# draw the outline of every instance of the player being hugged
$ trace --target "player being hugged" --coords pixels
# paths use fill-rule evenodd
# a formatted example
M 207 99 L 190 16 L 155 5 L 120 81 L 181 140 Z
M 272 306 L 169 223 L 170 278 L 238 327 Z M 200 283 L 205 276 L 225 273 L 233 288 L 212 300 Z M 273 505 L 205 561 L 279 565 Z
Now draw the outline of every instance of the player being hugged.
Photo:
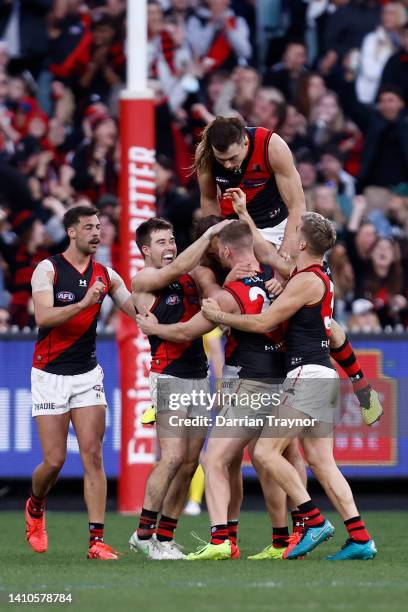
M 35 418 L 44 459 L 33 472 L 31 494 L 26 504 L 26 539 L 34 551 L 41 553 L 47 551 L 48 545 L 45 516 L 45 498 L 56 481 L 66 459 L 68 429 L 71 422 L 75 430 L 84 469 L 84 495 L 88 513 L 90 539 L 88 558 L 106 560 L 118 558 L 118 554 L 104 542 L 104 522 L 107 488 L 103 464 L 102 447 L 105 428 L 106 400 L 103 385 L 103 372 L 96 358 L 96 330 L 98 317 L 104 297 L 109 294 L 120 309 L 134 319 L 135 315 L 131 295 L 120 276 L 113 270 L 94 261 L 92 257 L 100 241 L 100 227 L 97 208 L 78 206 L 66 211 L 63 221 L 70 243 L 66 251 L 39 262 L 33 274 L 31 283 L 36 323 L 39 328 L 33 359 L 31 377 L 32 399 L 32 414 Z
M 206 427 L 198 428 L 194 436 L 188 436 L 188 430 L 181 425 L 171 430 L 169 423 L 170 414 L 179 415 L 181 421 L 188 416 L 207 416 L 207 404 L 180 406 L 171 413 L 169 407 L 169 396 L 201 392 L 206 397 L 209 392 L 208 365 L 201 337 L 180 343 L 165 340 L 154 333 L 148 333 L 152 358 L 149 379 L 153 411 L 157 411 L 157 432 L 160 449 L 160 458 L 147 479 L 143 506 L 138 527 L 130 537 L 129 543 L 131 550 L 141 552 L 151 559 L 160 560 L 185 558 L 179 546 L 174 540 L 174 533 L 187 496 L 192 477 L 196 469 L 207 431 Z M 136 230 L 136 242 L 145 260 L 145 266 L 132 281 L 133 300 L 136 310 L 143 315 L 153 313 L 160 323 L 171 324 L 190 320 L 200 311 L 199 298 L 199 282 L 197 268 L 212 239 L 229 221 L 225 220 L 211 227 L 197 240 L 178 256 L 172 225 L 164 219 L 155 217 L 141 224 Z
M 330 361 L 329 341 L 333 306 L 333 286 L 323 266 L 324 253 L 334 245 L 336 235 L 331 222 L 317 213 L 305 213 L 292 238 L 290 253 L 297 266 L 283 292 L 264 313 L 252 315 L 239 315 L 221 311 L 218 303 L 211 299 L 203 300 L 202 312 L 211 321 L 249 332 L 263 333 L 286 321 L 286 366 L 288 371 L 280 411 L 284 419 L 282 424 L 266 424 L 254 450 L 254 458 L 263 468 L 284 490 L 297 506 L 300 517 L 304 524 L 304 531 L 293 535 L 283 557 L 289 559 L 302 557 L 334 534 L 334 527 L 320 512 L 311 499 L 296 469 L 281 455 L 296 435 L 301 438 L 306 459 L 331 501 L 344 520 L 349 537 L 342 549 L 329 559 L 372 559 L 376 554 L 375 544 L 357 510 L 350 487 L 335 463 L 333 452 L 334 413 L 338 395 L 338 376 Z M 295 419 L 290 426 L 288 419 Z

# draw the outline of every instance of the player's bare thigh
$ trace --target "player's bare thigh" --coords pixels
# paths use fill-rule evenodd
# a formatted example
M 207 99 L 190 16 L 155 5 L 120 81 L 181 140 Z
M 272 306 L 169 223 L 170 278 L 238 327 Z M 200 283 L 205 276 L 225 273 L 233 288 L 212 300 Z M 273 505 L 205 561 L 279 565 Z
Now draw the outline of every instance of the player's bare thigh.
M 249 437 L 223 438 L 211 436 L 208 442 L 204 460 L 204 469 L 210 469 L 212 466 L 229 465 L 234 462 L 237 458 L 242 457 L 242 452 L 246 445 L 250 442 L 251 438 Z
M 65 460 L 67 449 L 67 441 L 70 419 L 70 415 L 69 412 L 57 415 L 42 415 L 35 417 L 39 437 L 43 453 L 44 461 L 55 467 L 61 467 Z
M 106 406 L 102 405 L 89 406 L 71 409 L 70 416 L 76 435 L 81 453 L 100 450 L 103 440 L 106 424 Z

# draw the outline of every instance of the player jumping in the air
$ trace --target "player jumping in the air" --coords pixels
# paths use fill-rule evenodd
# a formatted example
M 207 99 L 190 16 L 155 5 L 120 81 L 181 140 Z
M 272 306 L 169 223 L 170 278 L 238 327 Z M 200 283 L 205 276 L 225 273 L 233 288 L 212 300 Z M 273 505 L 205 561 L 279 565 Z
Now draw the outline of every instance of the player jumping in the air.
M 160 458 L 147 480 L 143 507 L 138 527 L 129 539 L 131 550 L 139 550 L 152 559 L 180 559 L 185 558 L 174 539 L 174 532 L 185 503 L 191 479 L 196 469 L 207 431 L 204 427 L 193 437 L 186 437 L 183 426 L 172 432 L 160 426 L 160 412 L 166 413 L 168 409 L 168 385 L 173 385 L 175 391 L 182 393 L 201 390 L 205 393 L 209 391 L 208 366 L 201 338 L 180 344 L 165 341 L 154 335 L 149 335 L 152 356 L 151 369 L 149 377 L 152 401 L 158 412 L 158 437 L 160 448 Z M 171 224 L 164 219 L 154 218 L 141 224 L 136 231 L 136 242 L 145 260 L 145 266 L 133 280 L 132 287 L 134 304 L 138 312 L 152 311 L 161 323 L 175 323 L 188 320 L 199 311 L 199 295 L 194 272 L 189 273 L 199 262 L 213 237 L 229 221 L 224 221 L 212 227 L 200 238 L 177 257 L 177 250 Z M 206 406 L 195 407 L 190 406 L 180 410 L 206 414 Z M 162 514 L 157 526 L 158 513 Z
M 278 248 L 284 253 L 288 250 L 288 240 L 300 221 L 301 216 L 306 210 L 305 200 L 299 175 L 295 167 L 290 149 L 280 136 L 262 127 L 254 128 L 248 127 L 238 118 L 218 117 L 204 129 L 201 141 L 196 149 L 195 163 L 201 194 L 201 206 L 204 214 L 219 214 L 230 219 L 236 217 L 230 194 L 229 189 L 240 188 L 246 194 L 248 214 L 266 241 Z M 346 373 L 350 379 L 361 406 L 363 420 L 368 425 L 375 423 L 381 416 L 383 411 L 378 395 L 367 382 L 350 343 L 343 329 L 333 321 L 332 335 L 330 339 L 331 356 Z
M 103 372 L 96 359 L 96 326 L 103 299 L 109 294 L 120 309 L 134 319 L 135 315 L 131 296 L 120 276 L 114 271 L 94 261 L 92 257 L 100 241 L 100 227 L 97 208 L 78 206 L 67 211 L 64 217 L 64 225 L 70 241 L 68 249 L 39 263 L 32 276 L 32 290 L 36 323 L 39 327 L 38 338 L 35 347 L 31 377 L 32 393 L 32 414 L 35 418 L 43 453 L 43 460 L 33 472 L 31 494 L 26 504 L 26 539 L 35 552 L 45 552 L 48 547 L 45 514 L 46 497 L 57 479 L 66 457 L 68 430 L 71 421 L 75 431 L 84 468 L 84 493 L 89 523 L 89 544 L 88 559 L 117 559 L 117 553 L 104 542 L 104 520 L 106 501 L 106 478 L 103 466 L 102 448 L 105 426 L 106 400 L 103 385 Z
M 275 326 L 287 322 L 285 337 L 287 377 L 284 386 L 284 396 L 280 406 L 281 421 L 266 424 L 254 450 L 254 458 L 262 467 L 285 491 L 296 504 L 304 526 L 303 532 L 294 534 L 283 558 L 295 559 L 305 555 L 334 534 L 334 527 L 320 512 L 311 499 L 296 470 L 282 455 L 295 436 L 301 437 L 307 462 L 344 521 L 349 537 L 341 550 L 329 558 L 333 560 L 352 559 L 372 559 L 376 554 L 375 544 L 357 510 L 350 487 L 335 463 L 333 452 L 334 413 L 338 392 L 338 376 L 330 361 L 329 341 L 333 306 L 333 285 L 323 267 L 323 255 L 333 246 L 336 236 L 332 223 L 315 213 L 305 213 L 291 240 L 290 253 L 297 267 L 284 291 L 264 313 L 253 315 L 237 315 L 221 311 L 217 302 L 211 299 L 203 300 L 202 311 L 208 320 L 249 332 L 264 333 Z

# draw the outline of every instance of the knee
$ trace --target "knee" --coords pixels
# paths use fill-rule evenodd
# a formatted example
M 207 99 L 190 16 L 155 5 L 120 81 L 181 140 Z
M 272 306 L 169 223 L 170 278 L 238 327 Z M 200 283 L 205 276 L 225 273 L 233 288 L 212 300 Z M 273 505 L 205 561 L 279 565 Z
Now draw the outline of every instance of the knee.
M 66 452 L 55 452 L 47 454 L 44 458 L 44 463 L 49 470 L 56 474 L 58 474 L 62 468 L 65 462 L 66 456 Z
M 85 471 L 86 470 L 98 471 L 103 469 L 103 465 L 102 448 L 100 444 L 96 444 L 81 450 L 81 455 Z
M 252 454 L 252 458 L 254 465 L 255 469 L 260 470 L 264 470 L 272 454 L 269 455 L 268 460 L 263 448 L 259 448 L 255 447 Z
M 170 453 L 161 454 L 160 463 L 165 464 L 169 471 L 174 472 L 178 470 L 183 464 L 186 455 L 182 452 L 173 451 Z
M 199 464 L 198 460 L 188 460 L 183 463 L 181 470 L 182 468 L 184 475 L 188 478 L 192 479 L 194 475 Z

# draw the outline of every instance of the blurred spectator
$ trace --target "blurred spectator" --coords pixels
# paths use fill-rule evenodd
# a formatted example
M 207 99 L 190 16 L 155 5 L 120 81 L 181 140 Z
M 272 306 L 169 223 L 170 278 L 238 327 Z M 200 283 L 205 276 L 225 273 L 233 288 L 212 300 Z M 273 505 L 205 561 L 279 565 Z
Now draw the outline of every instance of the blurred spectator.
M 366 34 L 372 31 L 377 25 L 379 21 L 380 11 L 380 7 L 377 0 L 335 0 L 334 3 L 338 8 L 329 18 L 325 30 L 325 50 L 326 54 L 323 59 L 321 66 L 325 72 L 329 72 L 331 68 L 337 60 L 342 58 L 350 49 L 359 49 Z
M 176 241 L 179 251 L 184 250 L 191 243 L 190 235 L 193 219 L 193 213 L 198 204 L 194 204 L 189 197 L 186 191 L 176 186 L 175 181 L 175 174 L 171 162 L 167 159 L 163 157 L 158 157 L 156 165 L 157 214 L 167 219 L 173 224 Z
M 378 89 L 383 69 L 387 61 L 390 57 L 397 49 L 399 45 L 399 37 L 402 27 L 407 19 L 406 13 L 404 7 L 400 4 L 396 2 L 391 2 L 382 6 L 381 19 L 381 24 L 372 32 L 366 35 L 362 43 L 359 69 L 356 81 L 356 91 L 359 101 L 363 103 L 370 103 L 374 102 Z
M 192 6 L 191 0 L 171 0 L 169 8 L 165 12 L 166 21 L 169 22 L 171 19 L 175 24 L 183 25 L 192 14 L 193 16 L 194 12 Z
M 241 17 L 236 15 L 230 7 L 230 0 L 205 0 L 205 6 L 199 7 L 195 13 L 187 21 L 187 38 L 195 55 L 200 62 L 201 68 L 204 74 L 210 71 L 218 69 L 230 70 L 238 64 L 245 65 L 250 60 L 252 53 L 248 23 Z
M 294 155 L 298 156 L 303 154 L 309 152 L 312 147 L 310 140 L 307 135 L 307 123 L 305 117 L 298 112 L 295 106 L 291 105 L 287 105 L 286 108 L 284 106 L 281 112 L 284 113 L 284 120 L 278 125 L 277 130 L 280 136 L 286 141 Z
M 286 113 L 285 105 L 278 101 L 276 95 L 275 90 L 268 88 L 259 88 L 253 100 L 253 105 L 249 117 L 249 121 L 252 126 L 259 127 L 257 126 L 264 127 L 275 132 L 279 125 L 284 121 Z
M 344 216 L 338 203 L 336 197 L 336 191 L 330 187 L 322 185 L 317 185 L 311 192 L 308 202 L 309 204 L 308 209 L 320 214 L 334 223 L 334 224 L 339 235 L 344 224 Z
M 352 265 L 357 284 L 357 279 L 364 278 L 372 250 L 378 238 L 375 226 L 372 222 L 363 219 L 367 206 L 366 199 L 362 196 L 357 196 L 353 199 L 352 208 L 352 212 L 345 231 L 345 243 L 348 256 Z
M 340 105 L 338 96 L 333 91 L 328 91 L 312 103 L 310 114 L 309 136 L 314 146 L 317 151 L 330 144 L 339 145 L 343 141 L 347 139 L 346 124 L 341 106 Z
M 328 263 L 333 281 L 334 285 L 334 294 L 335 298 L 334 307 L 334 317 L 341 325 L 345 325 L 348 317 L 350 306 L 354 296 L 354 273 L 344 245 L 338 243 L 333 248 L 329 254 L 328 259 Z
M 392 240 L 380 237 L 372 249 L 369 264 L 364 278 L 360 278 L 356 290 L 356 296 L 365 298 L 371 301 L 383 327 L 396 325 L 402 323 L 404 315 L 408 302 L 404 295 L 403 274 L 401 263 L 398 259 L 398 253 L 396 245 Z
M 72 164 L 75 174 L 71 184 L 75 190 L 89 197 L 93 202 L 105 193 L 116 193 L 118 186 L 118 176 L 115 155 L 115 150 L 117 143 L 117 128 L 115 123 L 109 115 L 97 114 L 91 117 L 92 137 L 90 142 L 84 141 L 75 154 L 72 160 Z
M 400 50 L 389 58 L 384 68 L 381 78 L 381 85 L 393 85 L 399 88 L 405 101 L 408 101 L 408 23 L 405 23 L 400 36 L 401 47 Z
M 102 209 L 102 210 L 99 216 L 100 228 L 100 241 L 95 256 L 96 260 L 106 266 L 113 267 L 114 269 L 118 269 L 119 263 L 119 246 L 117 241 L 118 237 L 118 232 L 117 225 L 113 217 Z
M 124 77 L 125 59 L 121 42 L 115 43 L 115 23 L 108 15 L 99 17 L 97 14 L 91 25 L 91 38 L 86 56 L 84 53 L 84 65 L 83 70 L 78 79 L 79 86 L 85 93 L 90 92 L 100 95 L 103 99 L 107 99 L 112 88 L 124 81 Z
M 315 160 L 312 157 L 304 156 L 299 159 L 297 165 L 297 169 L 299 173 L 301 180 L 303 189 L 306 195 L 315 187 L 317 179 L 317 172 Z
M 312 107 L 320 100 L 327 91 L 325 83 L 322 77 L 317 73 L 311 72 L 307 72 L 300 77 L 297 88 L 295 101 L 297 109 L 309 122 Z
M 400 90 L 393 86 L 384 85 L 379 93 L 378 108 L 372 108 L 357 101 L 352 83 L 349 83 L 344 92 L 343 103 L 346 111 L 365 135 L 365 139 L 359 176 L 358 188 L 362 190 L 366 185 L 375 185 L 389 187 L 408 181 L 408 123 L 406 119 L 405 103 Z
M 300 77 L 306 72 L 306 51 L 305 46 L 302 41 L 288 43 L 281 62 L 273 65 L 265 74 L 263 81 L 264 86 L 273 86 L 280 90 L 289 102 L 295 102 L 298 85 Z
M 21 1 L 13 0 L 3 0 L 0 5 L 0 37 L 8 44 L 8 52 L 11 59 L 10 70 L 15 73 L 24 70 L 28 70 L 36 76 L 40 70 L 42 62 L 46 55 L 48 48 L 48 39 L 46 29 L 46 18 L 53 5 L 53 0 L 25 0 Z
M 178 23 L 166 23 L 160 3 L 156 0 L 149 0 L 148 5 L 148 68 L 149 78 L 156 81 L 156 96 L 164 95 L 172 112 L 176 113 L 185 102 L 189 94 L 199 92 L 199 83 L 193 72 L 192 57 L 187 41 L 184 27 Z
M 343 169 L 344 157 L 336 147 L 328 146 L 323 151 L 320 157 L 319 164 L 319 169 L 324 180 L 327 185 L 333 187 L 336 191 L 338 195 L 344 195 L 351 199 L 355 196 L 355 179 Z
M 11 317 L 11 324 L 16 325 L 21 328 L 34 326 L 34 320 L 29 311 L 29 303 L 31 299 L 31 277 L 35 267 L 41 260 L 49 256 L 49 252 L 45 247 L 45 233 L 43 224 L 29 211 L 23 211 L 14 217 L 13 230 L 17 236 L 17 240 L 11 244 L 7 243 L 0 234 L 0 252 L 8 266 L 7 287 L 11 295 L 11 301 L 9 309 Z
M 348 321 L 348 330 L 352 332 L 377 333 L 381 331 L 381 325 L 377 314 L 374 310 L 374 306 L 371 301 L 361 298 L 354 301 L 352 307 L 352 315 Z
M 0 334 L 9 333 L 11 328 L 10 323 L 10 314 L 8 310 L 0 306 Z
M 218 98 L 212 99 L 212 108 L 215 115 L 230 116 L 240 114 L 243 118 L 247 120 L 251 114 L 255 96 L 260 92 L 259 88 L 261 80 L 260 75 L 256 69 L 249 67 L 245 67 L 237 66 L 232 72 L 231 77 L 228 81 L 228 74 L 223 71 L 224 79 L 223 86 Z M 213 76 L 220 72 L 213 72 L 208 76 L 208 81 L 213 82 Z M 207 85 L 207 90 L 209 89 L 209 85 Z

